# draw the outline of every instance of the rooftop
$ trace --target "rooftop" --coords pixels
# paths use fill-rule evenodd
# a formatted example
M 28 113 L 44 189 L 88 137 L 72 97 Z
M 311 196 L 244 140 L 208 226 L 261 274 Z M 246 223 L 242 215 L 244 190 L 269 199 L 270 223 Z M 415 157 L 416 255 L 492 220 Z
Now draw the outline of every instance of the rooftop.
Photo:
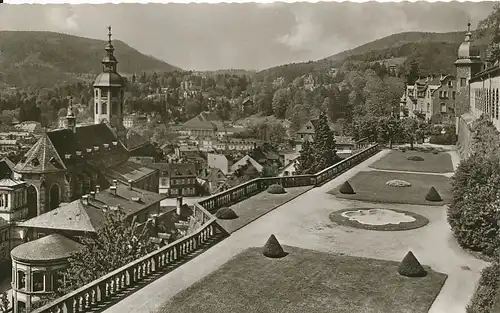
M 128 185 L 118 184 L 116 194 L 110 189 L 104 190 L 95 194 L 95 199 L 88 197 L 88 204 L 85 199 L 80 199 L 64 204 L 53 210 L 35 217 L 20 224 L 23 227 L 51 229 L 66 230 L 86 232 L 94 232 L 102 227 L 105 219 L 104 211 L 109 208 L 117 207 L 122 208 L 127 216 L 134 215 L 166 198 L 166 197 L 155 193 L 135 188 L 130 189 Z
M 69 257 L 73 253 L 81 249 L 82 245 L 59 234 L 52 234 L 47 236 L 28 242 L 16 247 L 11 251 L 11 255 L 14 260 L 31 262 L 36 261 L 51 261 L 65 259 Z
M 156 170 L 143 164 L 138 163 L 130 161 L 128 161 L 108 168 L 103 171 L 103 175 L 126 183 L 130 180 L 136 182 L 154 173 Z
M 154 163 L 147 166 L 153 168 L 160 170 L 162 176 L 167 175 L 171 177 L 194 176 L 196 175 L 196 169 L 195 164 L 191 163 Z

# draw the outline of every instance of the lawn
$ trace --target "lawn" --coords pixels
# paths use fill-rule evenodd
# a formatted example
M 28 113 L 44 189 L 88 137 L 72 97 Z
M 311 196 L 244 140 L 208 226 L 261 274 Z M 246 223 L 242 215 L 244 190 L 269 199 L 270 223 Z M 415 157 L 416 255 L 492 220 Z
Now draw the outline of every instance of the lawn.
M 418 204 L 416 205 L 442 205 L 450 202 L 452 198 L 450 179 L 441 175 L 434 175 L 394 172 L 372 171 L 364 171 L 357 174 L 349 180 L 349 182 L 357 194 L 341 194 L 339 191 L 340 186 L 328 192 L 339 198 L 372 202 L 385 203 Z M 435 187 L 443 200 L 439 202 L 431 202 L 426 200 L 425 197 L 431 186 Z M 387 181 L 396 179 L 406 181 L 412 184 L 410 187 L 393 187 L 386 185 Z
M 454 170 L 450 154 L 444 152 L 440 152 L 437 154 L 433 154 L 432 152 L 410 151 L 403 152 L 398 150 L 392 150 L 387 155 L 373 163 L 370 167 L 377 169 L 416 172 L 423 172 L 442 173 L 453 172 Z M 416 161 L 408 160 L 407 157 L 416 156 L 423 158 L 423 161 Z
M 260 248 L 250 248 L 237 255 L 217 270 L 178 294 L 162 306 L 158 313 L 173 313 L 197 312 L 210 313 L 301 313 L 305 312 L 316 313 L 388 312 L 409 313 L 422 313 L 427 312 L 441 289 L 447 277 L 445 274 L 432 271 L 427 266 L 428 276 L 421 278 L 409 278 L 401 276 L 397 273 L 398 262 L 337 255 L 292 247 L 284 246 L 285 251 L 290 253 L 283 259 L 270 259 L 261 255 Z
M 260 193 L 229 207 L 238 215 L 238 219 L 226 220 L 218 219 L 217 221 L 219 225 L 223 227 L 228 233 L 232 233 L 251 222 L 278 207 L 313 188 L 312 186 L 285 188 L 287 192 L 284 194 L 269 194 L 266 190 Z

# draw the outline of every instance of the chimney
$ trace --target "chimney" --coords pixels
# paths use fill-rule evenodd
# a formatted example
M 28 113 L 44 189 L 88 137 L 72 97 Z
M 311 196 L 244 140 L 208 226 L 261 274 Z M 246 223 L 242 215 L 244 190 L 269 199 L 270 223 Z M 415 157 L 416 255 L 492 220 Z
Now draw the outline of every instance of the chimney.
M 178 197 L 177 198 L 177 204 L 176 211 L 177 215 L 181 216 L 181 208 L 183 204 L 183 200 L 182 196 Z
M 84 204 L 88 205 L 89 204 L 88 197 L 90 196 L 86 195 L 83 195 L 82 198 Z
M 96 185 L 96 194 L 100 192 L 100 185 Z
M 96 192 L 92 191 L 90 193 L 90 199 L 95 199 L 95 193 Z
M 129 190 L 132 190 L 132 185 L 133 181 L 132 180 L 128 180 L 129 188 Z
M 110 187 L 111 192 L 115 197 L 117 194 L 117 186 L 115 185 L 111 186 Z
M 113 185 L 116 186 L 117 186 L 118 182 L 115 178 L 113 181 Z

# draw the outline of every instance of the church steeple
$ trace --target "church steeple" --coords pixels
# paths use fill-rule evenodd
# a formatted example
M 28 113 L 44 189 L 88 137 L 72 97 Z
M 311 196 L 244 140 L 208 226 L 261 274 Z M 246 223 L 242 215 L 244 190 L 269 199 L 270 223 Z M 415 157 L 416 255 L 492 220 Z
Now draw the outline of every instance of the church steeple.
M 111 36 L 112 38 L 111 26 L 108 26 L 108 42 L 106 46 L 105 45 L 105 50 L 107 54 L 103 59 L 101 62 L 103 65 L 103 72 L 114 73 L 116 73 L 117 68 L 117 64 L 118 62 L 114 55 L 114 46 L 112 45 L 112 41 Z
M 73 99 L 71 96 L 70 98 L 67 110 L 66 121 L 67 128 L 71 129 L 74 133 L 76 130 L 76 118 L 73 109 Z

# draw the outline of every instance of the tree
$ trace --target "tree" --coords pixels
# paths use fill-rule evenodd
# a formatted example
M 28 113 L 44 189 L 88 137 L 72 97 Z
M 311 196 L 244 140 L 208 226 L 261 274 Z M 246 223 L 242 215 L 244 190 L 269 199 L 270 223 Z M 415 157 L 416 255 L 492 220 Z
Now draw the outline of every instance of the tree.
M 395 117 L 391 116 L 389 117 L 380 117 L 378 125 L 378 131 L 379 139 L 384 142 L 389 142 L 389 147 L 391 150 L 394 141 L 401 132 L 401 120 Z
M 9 302 L 8 297 L 6 292 L 2 292 L 0 295 L 0 312 L 8 312 Z
M 306 140 L 302 145 L 302 149 L 300 150 L 300 154 L 298 158 L 298 161 L 296 165 L 296 170 L 298 174 L 309 174 L 313 173 L 314 169 L 313 170 L 314 162 L 314 157 L 312 147 L 310 143 Z
M 403 120 L 402 125 L 403 135 L 404 137 L 410 145 L 411 149 L 413 149 L 415 141 L 416 141 L 418 137 L 418 133 L 420 122 L 417 118 L 411 117 L 412 118 L 407 118 Z
M 57 291 L 55 296 L 60 296 L 70 291 L 80 287 L 130 262 L 139 258 L 152 251 L 154 247 L 149 240 L 149 234 L 146 226 L 140 232 L 134 221 L 127 219 L 122 209 L 110 209 L 104 213 L 105 218 L 103 227 L 96 232 L 95 236 L 87 236 L 82 238 L 83 249 L 71 255 L 68 260 L 70 265 L 64 270 L 64 283 Z
M 418 79 L 420 74 L 419 71 L 419 64 L 416 60 L 412 60 L 410 63 L 410 68 L 407 76 L 406 83 L 409 85 L 414 85 L 415 83 Z
M 289 105 L 290 101 L 290 94 L 288 89 L 279 89 L 274 93 L 273 97 L 272 102 L 273 113 L 276 118 L 284 118 L 287 107 Z
M 322 111 L 320 114 L 315 126 L 312 146 L 313 150 L 314 168 L 315 172 L 322 170 L 336 163 L 339 159 L 336 153 L 336 148 L 335 137 L 333 131 L 329 128 L 326 112 Z

